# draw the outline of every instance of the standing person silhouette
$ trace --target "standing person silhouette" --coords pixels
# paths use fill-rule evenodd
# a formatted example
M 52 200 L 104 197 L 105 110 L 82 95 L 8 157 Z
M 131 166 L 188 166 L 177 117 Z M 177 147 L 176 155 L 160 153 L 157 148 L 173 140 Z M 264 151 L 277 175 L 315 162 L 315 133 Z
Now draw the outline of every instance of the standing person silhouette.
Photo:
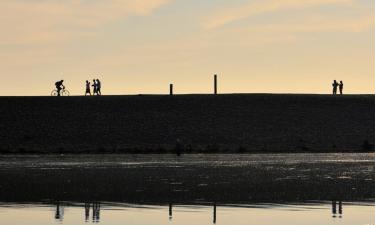
M 64 80 L 60 80 L 62 81 L 57 81 L 55 84 L 55 86 L 57 90 L 58 96 L 61 96 L 61 90 L 66 87 L 63 85 Z
M 337 93 L 337 89 L 339 85 L 336 80 L 334 80 L 332 85 L 333 87 L 333 95 L 336 95 Z
M 98 79 L 96 79 L 97 89 L 97 95 L 101 95 L 101 81 Z
M 93 89 L 93 95 L 97 94 L 97 84 L 95 79 L 93 79 L 93 85 L 92 83 Z
M 343 95 L 343 91 L 344 85 L 343 81 L 340 81 L 339 86 L 340 95 Z
M 86 97 L 88 93 L 91 97 L 91 95 L 90 82 L 87 80 L 86 81 L 86 88 L 85 95 Z

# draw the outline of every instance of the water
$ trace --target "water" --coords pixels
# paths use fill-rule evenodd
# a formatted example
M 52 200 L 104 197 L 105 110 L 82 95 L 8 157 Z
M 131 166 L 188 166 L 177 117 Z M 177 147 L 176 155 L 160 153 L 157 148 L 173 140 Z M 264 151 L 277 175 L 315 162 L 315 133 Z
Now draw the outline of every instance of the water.
M 179 157 L 172 155 L 122 155 L 0 156 L 0 224 L 85 224 L 89 223 L 118 224 L 263 224 L 375 224 L 375 204 L 373 200 L 375 195 L 374 174 L 375 154 L 274 154 L 272 155 L 186 155 Z
M 226 205 L 218 205 L 215 212 L 214 206 L 200 205 L 175 205 L 171 208 L 167 206 L 143 205 L 134 205 L 114 203 L 102 203 L 94 209 L 92 204 L 89 205 L 68 203 L 63 203 L 58 207 L 54 205 L 28 204 L 9 204 L 0 206 L 0 224 L 10 224 L 14 225 L 29 224 L 45 225 L 54 224 L 79 224 L 98 223 L 110 225 L 125 224 L 141 225 L 148 224 L 160 225 L 167 224 L 185 225 L 196 224 L 218 224 L 227 225 L 236 224 L 240 225 L 256 224 L 269 225 L 277 224 L 300 225 L 333 224 L 350 225 L 357 224 L 362 225 L 375 223 L 374 213 L 375 207 L 374 203 L 343 203 L 343 210 L 340 214 L 338 211 L 334 214 L 330 203 L 315 203 L 295 205 L 275 204 L 239 205 L 234 206 Z

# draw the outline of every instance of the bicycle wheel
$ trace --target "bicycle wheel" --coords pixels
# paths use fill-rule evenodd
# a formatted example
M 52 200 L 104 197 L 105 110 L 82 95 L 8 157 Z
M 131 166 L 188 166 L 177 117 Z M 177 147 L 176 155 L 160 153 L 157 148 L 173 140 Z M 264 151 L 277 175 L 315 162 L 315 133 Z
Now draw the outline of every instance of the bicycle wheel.
M 67 90 L 62 90 L 61 95 L 64 96 L 69 96 L 70 94 L 71 93 Z
M 58 96 L 58 94 L 57 90 L 53 90 L 51 93 L 51 96 Z

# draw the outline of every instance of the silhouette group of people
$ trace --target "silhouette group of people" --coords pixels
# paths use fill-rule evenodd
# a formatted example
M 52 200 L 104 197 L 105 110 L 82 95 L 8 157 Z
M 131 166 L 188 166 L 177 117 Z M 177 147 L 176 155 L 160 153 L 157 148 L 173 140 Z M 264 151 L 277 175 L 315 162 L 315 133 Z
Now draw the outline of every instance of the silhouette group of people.
M 343 81 L 341 81 L 338 83 L 335 79 L 332 84 L 333 90 L 333 95 L 337 95 L 337 90 L 339 89 L 340 96 L 341 95 L 343 95 L 344 84 Z
M 101 81 L 98 79 L 93 79 L 92 84 L 87 80 L 86 81 L 86 87 L 85 96 L 90 95 L 96 95 L 100 96 L 101 94 Z M 343 81 L 337 82 L 337 80 L 334 80 L 332 84 L 333 89 L 332 93 L 333 95 L 337 95 L 339 90 L 339 94 L 342 95 L 343 95 L 344 85 Z M 61 90 L 65 89 L 64 83 L 63 85 L 64 80 L 60 80 L 55 83 L 55 86 L 58 94 L 56 95 L 61 96 Z M 93 92 L 91 94 L 91 87 L 93 88 Z
M 85 96 L 90 95 L 90 96 L 92 95 L 91 92 L 91 87 L 93 87 L 93 95 L 99 95 L 100 97 L 101 93 L 101 81 L 98 79 L 93 79 L 93 82 L 91 86 L 91 84 L 87 79 L 86 82 L 86 87 Z

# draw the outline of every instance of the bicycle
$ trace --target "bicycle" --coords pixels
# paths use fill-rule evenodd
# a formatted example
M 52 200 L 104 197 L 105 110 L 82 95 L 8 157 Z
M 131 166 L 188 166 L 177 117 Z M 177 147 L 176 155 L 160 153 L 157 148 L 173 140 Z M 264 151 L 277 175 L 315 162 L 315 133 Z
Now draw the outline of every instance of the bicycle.
M 60 92 L 60 96 L 70 96 L 70 92 L 64 87 L 63 87 Z M 58 92 L 57 89 L 55 89 L 51 92 L 51 96 L 58 96 Z

